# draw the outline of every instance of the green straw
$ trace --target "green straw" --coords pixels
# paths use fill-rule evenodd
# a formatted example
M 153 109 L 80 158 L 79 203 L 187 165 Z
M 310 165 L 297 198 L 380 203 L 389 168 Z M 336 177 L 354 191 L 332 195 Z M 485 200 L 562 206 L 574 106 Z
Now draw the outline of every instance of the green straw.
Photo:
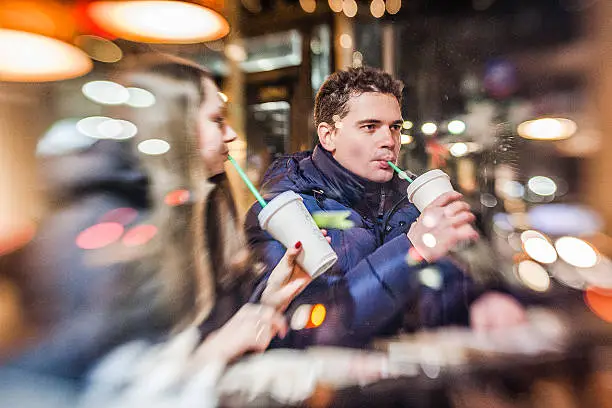
M 228 159 L 237 171 L 244 182 L 255 197 L 262 207 L 265 207 L 267 204 L 263 198 L 249 179 L 243 170 L 240 166 L 234 159 L 231 155 L 228 155 Z
M 402 170 L 393 163 L 391 161 L 387 161 L 387 162 L 392 168 L 394 170 L 397 172 L 399 177 L 407 180 L 411 183 L 414 181 L 408 176 L 406 172 Z

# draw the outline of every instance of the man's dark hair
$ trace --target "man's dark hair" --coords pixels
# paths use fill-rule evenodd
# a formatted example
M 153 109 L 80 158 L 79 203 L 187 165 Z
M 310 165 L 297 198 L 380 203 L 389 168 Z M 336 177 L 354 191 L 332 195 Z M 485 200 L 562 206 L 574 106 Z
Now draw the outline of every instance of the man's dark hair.
M 323 84 L 316 95 L 314 111 L 314 117 L 315 127 L 324 122 L 332 124 L 335 114 L 342 120 L 348 113 L 348 101 L 353 96 L 357 96 L 363 93 L 372 92 L 387 94 L 394 96 L 398 101 L 401 107 L 403 84 L 401 81 L 393 79 L 391 75 L 381 70 L 367 67 L 351 68 L 333 73 Z

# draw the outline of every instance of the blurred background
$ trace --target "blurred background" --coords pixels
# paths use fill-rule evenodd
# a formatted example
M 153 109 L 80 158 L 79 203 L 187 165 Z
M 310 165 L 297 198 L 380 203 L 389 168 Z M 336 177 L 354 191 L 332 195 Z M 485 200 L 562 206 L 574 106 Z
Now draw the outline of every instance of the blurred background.
M 419 174 L 430 168 L 442 168 L 450 174 L 455 187 L 470 199 L 482 230 L 494 249 L 499 272 L 508 283 L 549 300 L 568 293 L 580 299 L 592 319 L 604 325 L 612 322 L 612 140 L 612 2 L 605 0 L 230 0 L 147 2 L 64 0 L 2 0 L 0 10 L 0 256 L 14 252 L 34 238 L 48 198 L 42 195 L 36 172 L 36 157 L 59 155 L 103 139 L 128 139 L 138 131 L 132 124 L 102 115 L 110 105 L 151 106 L 156 96 L 136 88 L 127 89 L 111 81 L 116 67 L 128 67 L 144 53 L 158 51 L 191 59 L 212 71 L 229 104 L 229 121 L 240 137 L 231 146 L 231 154 L 245 166 L 256 185 L 272 160 L 285 153 L 311 149 L 317 144 L 311 114 L 316 91 L 331 72 L 350 66 L 380 67 L 405 83 L 401 166 Z M 0 277 L 0 350 L 7 353 L 29 329 L 21 316 L 20 294 L 16 285 L 4 273 Z M 234 183 L 241 212 L 254 201 L 240 183 Z

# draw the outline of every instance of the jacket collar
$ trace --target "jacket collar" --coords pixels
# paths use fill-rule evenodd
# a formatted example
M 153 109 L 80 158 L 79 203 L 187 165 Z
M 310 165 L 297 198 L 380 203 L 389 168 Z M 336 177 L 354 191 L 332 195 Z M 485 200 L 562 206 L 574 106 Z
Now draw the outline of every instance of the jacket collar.
M 389 182 L 381 183 L 370 181 L 351 172 L 345 168 L 334 159 L 331 153 L 324 149 L 321 145 L 317 145 L 311 157 L 313 165 L 319 170 L 323 184 L 323 192 L 326 196 L 356 209 L 361 212 L 372 213 L 381 209 L 385 211 L 398 200 L 397 193 L 402 194 L 405 189 L 404 182 L 395 175 Z

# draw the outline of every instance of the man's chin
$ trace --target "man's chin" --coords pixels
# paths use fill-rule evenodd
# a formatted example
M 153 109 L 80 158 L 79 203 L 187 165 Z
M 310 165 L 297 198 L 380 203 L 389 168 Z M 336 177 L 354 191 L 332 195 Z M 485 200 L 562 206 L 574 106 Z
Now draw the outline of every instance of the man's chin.
M 369 175 L 368 175 L 367 179 L 373 182 L 380 183 L 385 183 L 391 180 L 393 176 L 393 171 L 387 171 L 379 169 L 379 170 L 374 171 Z

